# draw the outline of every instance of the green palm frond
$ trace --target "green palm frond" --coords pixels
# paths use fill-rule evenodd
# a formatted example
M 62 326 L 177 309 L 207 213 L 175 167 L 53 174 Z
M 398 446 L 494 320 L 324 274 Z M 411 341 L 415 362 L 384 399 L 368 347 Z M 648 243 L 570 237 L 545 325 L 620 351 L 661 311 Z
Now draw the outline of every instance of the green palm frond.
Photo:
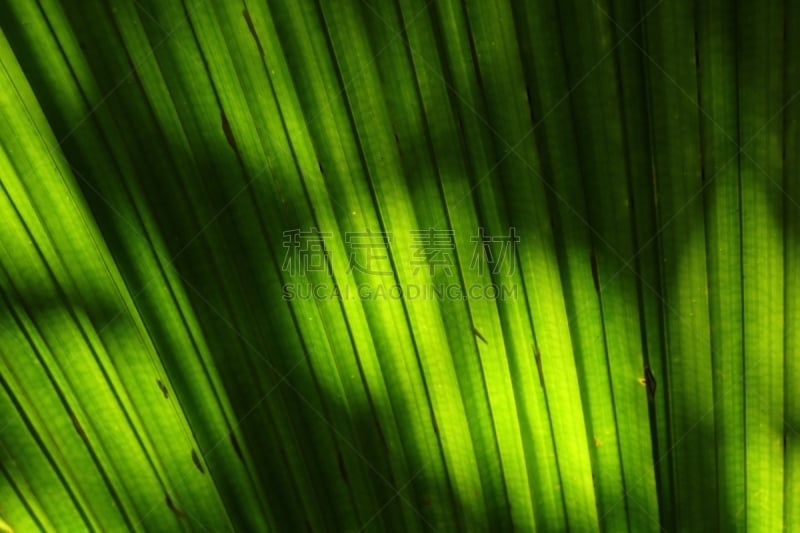
M 797 320 L 800 187 L 797 180 L 799 7 L 790 2 L 595 1 L 261 0 L 7 0 L 0 10 L 0 531 L 417 531 L 781 531 L 800 527 L 800 411 Z

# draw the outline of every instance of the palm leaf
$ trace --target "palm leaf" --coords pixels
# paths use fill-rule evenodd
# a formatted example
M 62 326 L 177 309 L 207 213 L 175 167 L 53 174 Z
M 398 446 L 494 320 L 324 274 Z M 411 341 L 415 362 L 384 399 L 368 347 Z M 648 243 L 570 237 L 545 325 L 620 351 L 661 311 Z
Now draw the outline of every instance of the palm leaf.
M 794 65 L 796 6 L 780 3 L 601 0 L 594 2 L 263 1 L 156 0 L 11 1 L 0 6 L 0 464 L 0 531 L 160 530 L 275 530 L 772 531 L 797 527 L 798 491 L 795 302 L 797 186 L 794 178 L 798 76 Z

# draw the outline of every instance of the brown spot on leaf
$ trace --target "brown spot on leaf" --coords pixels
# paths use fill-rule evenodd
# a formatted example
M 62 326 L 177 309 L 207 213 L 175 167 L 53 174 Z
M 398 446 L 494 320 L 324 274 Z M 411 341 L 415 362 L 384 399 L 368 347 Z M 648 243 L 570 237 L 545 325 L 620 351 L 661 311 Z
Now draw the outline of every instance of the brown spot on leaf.
M 541 356 L 538 347 L 534 345 L 533 350 L 534 348 L 534 355 L 537 368 L 538 376 L 539 376 L 540 384 L 544 390 L 545 386 Z
M 165 500 L 166 504 L 171 511 L 179 517 L 185 517 L 185 513 L 181 510 L 176 507 L 173 501 L 169 495 L 170 494 L 165 494 Z
M 349 479 L 341 453 L 337 452 L 338 468 L 339 466 L 340 473 L 344 481 L 349 484 Z
M 235 452 L 240 460 L 244 462 L 243 454 L 238 442 L 237 438 L 233 432 L 231 432 L 230 435 L 230 440 Z
M 600 293 L 600 285 L 598 268 L 597 261 L 594 251 L 592 250 L 590 254 L 590 259 L 592 275 L 595 288 L 596 292 Z
M 398 150 L 398 154 L 401 159 L 403 159 L 403 153 L 400 142 L 398 133 L 397 132 L 396 126 L 393 122 L 392 125 L 392 130 L 394 139 Z
M 169 396 L 169 392 L 165 384 L 159 379 L 157 379 L 157 384 L 165 399 L 170 397 Z
M 72 411 L 69 414 L 74 427 L 79 435 L 84 441 L 88 440 L 87 436 L 85 432 L 76 415 Z
M 136 66 L 130 57 L 128 57 L 128 60 L 131 72 L 131 76 L 133 77 L 134 82 L 138 84 L 139 86 L 143 88 L 143 85 L 140 78 L 138 74 L 138 70 Z
M 192 449 L 192 459 L 195 465 L 201 473 L 205 473 L 202 463 L 202 462 L 199 456 L 196 451 L 197 450 Z
M 236 154 L 240 154 L 239 153 L 238 147 L 229 122 L 227 117 L 224 111 L 221 111 L 221 125 L 227 141 Z
M 652 402 L 655 398 L 656 387 L 657 385 L 656 380 L 649 366 L 644 367 L 645 378 L 645 382 L 647 389 L 648 397 Z

